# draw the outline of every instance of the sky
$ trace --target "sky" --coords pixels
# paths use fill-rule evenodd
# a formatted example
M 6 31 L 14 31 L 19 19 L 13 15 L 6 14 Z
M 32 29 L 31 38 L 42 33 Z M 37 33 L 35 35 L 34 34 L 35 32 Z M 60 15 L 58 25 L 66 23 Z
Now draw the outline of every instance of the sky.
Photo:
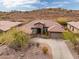
M 29 11 L 38 9 L 47 8 L 64 8 L 70 10 L 70 9 L 75 10 L 79 10 L 79 0 L 0 0 L 0 11 L 9 11 L 13 10 L 24 11 Z

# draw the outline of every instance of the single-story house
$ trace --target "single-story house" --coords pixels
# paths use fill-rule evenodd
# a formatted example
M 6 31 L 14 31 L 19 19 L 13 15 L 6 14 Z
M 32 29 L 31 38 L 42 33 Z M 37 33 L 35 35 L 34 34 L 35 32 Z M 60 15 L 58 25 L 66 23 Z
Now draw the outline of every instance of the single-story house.
M 19 26 L 23 23 L 22 22 L 18 22 L 6 21 L 0 21 L 0 32 L 4 32 L 9 30 L 10 29 L 14 27 Z
M 68 22 L 67 25 L 68 30 L 74 33 L 79 33 L 79 22 Z
M 45 34 L 53 38 L 61 38 L 62 36 L 62 32 L 63 34 L 64 30 L 63 26 L 62 26 L 58 23 L 51 20 L 36 20 L 32 21 L 24 25 L 22 29 L 24 28 L 24 31 L 29 34 L 38 35 L 45 35 Z

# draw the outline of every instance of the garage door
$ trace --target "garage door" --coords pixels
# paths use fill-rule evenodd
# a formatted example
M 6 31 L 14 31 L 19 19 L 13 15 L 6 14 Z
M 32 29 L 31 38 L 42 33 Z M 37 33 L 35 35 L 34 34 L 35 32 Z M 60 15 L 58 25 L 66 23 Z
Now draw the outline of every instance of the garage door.
M 56 32 L 54 33 L 55 32 L 51 33 L 51 38 L 56 39 L 62 39 L 63 38 L 63 34 L 61 33 Z

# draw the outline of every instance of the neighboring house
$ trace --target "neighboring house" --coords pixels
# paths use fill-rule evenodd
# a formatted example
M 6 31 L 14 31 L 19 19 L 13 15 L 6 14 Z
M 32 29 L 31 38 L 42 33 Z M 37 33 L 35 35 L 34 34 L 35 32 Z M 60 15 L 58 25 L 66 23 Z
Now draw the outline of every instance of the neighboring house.
M 36 35 L 47 35 L 53 38 L 60 38 L 64 35 L 61 34 L 64 32 L 64 28 L 59 24 L 56 22 L 51 21 L 53 20 L 35 20 L 33 21 L 32 21 L 25 25 L 23 27 L 26 33 Z
M 0 32 L 8 31 L 10 29 L 14 27 L 19 26 L 23 23 L 21 22 L 17 22 L 5 21 L 0 21 Z
M 69 22 L 67 23 L 67 27 L 71 32 L 75 33 L 79 33 L 79 22 Z

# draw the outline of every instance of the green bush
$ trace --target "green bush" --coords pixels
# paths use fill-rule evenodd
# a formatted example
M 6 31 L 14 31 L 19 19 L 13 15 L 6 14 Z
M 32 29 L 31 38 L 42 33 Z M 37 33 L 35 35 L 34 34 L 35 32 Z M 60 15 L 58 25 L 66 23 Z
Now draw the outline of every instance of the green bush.
M 1 44 L 5 44 L 9 46 L 10 47 L 14 48 L 15 49 L 24 47 L 29 41 L 30 38 L 29 35 L 28 35 L 21 31 L 15 30 L 17 29 L 14 29 L 10 30 L 6 32 L 3 33 L 0 38 L 0 42 Z
M 63 35 L 65 40 L 69 40 L 73 43 L 76 44 L 77 40 L 76 39 L 76 35 L 74 33 L 70 32 L 64 32 Z
M 63 17 L 57 19 L 57 21 L 58 23 L 64 26 L 67 26 L 67 18 L 61 18 Z
M 48 52 L 48 48 L 47 47 L 43 47 L 42 50 L 44 54 L 47 54 Z

